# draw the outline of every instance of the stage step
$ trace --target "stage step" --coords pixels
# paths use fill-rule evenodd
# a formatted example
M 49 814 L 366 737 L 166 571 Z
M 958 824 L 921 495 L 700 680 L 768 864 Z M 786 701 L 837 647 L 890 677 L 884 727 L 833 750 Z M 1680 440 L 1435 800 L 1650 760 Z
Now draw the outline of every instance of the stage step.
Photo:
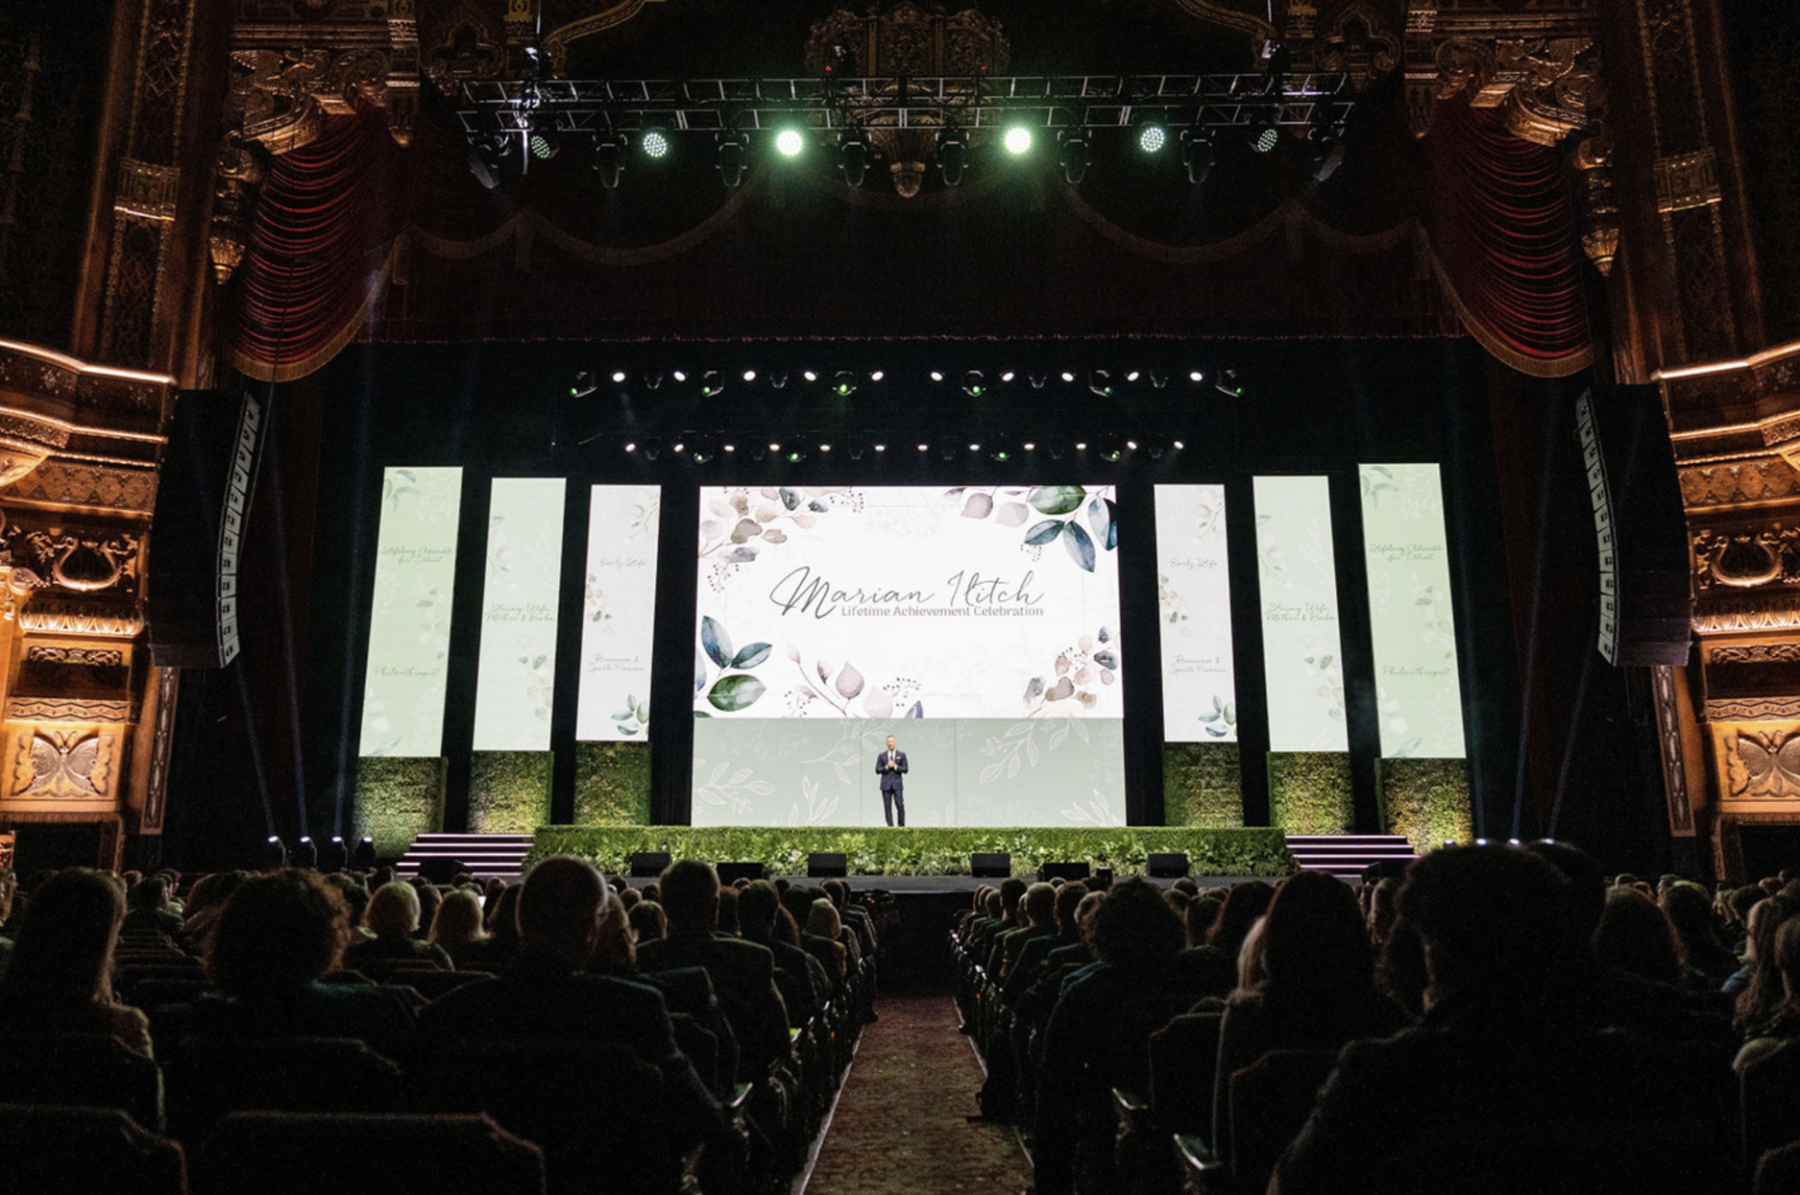
M 1324 872 L 1351 882 L 1360 882 L 1366 868 L 1372 863 L 1392 861 L 1411 862 L 1416 856 L 1407 838 L 1396 835 L 1287 835 L 1285 839 L 1288 849 L 1303 870 Z
M 455 859 L 461 861 L 467 871 L 477 879 L 498 878 L 510 881 L 522 875 L 523 862 L 533 843 L 533 834 L 426 833 L 417 837 L 396 865 L 396 875 L 411 876 L 419 874 L 421 864 L 428 859 Z

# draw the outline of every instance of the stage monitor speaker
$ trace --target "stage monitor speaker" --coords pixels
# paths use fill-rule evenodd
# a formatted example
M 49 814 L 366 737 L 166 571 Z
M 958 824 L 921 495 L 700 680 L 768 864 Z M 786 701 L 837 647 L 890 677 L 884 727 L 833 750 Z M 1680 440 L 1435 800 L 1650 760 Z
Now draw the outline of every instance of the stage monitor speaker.
M 847 854 L 840 852 L 813 852 L 808 854 L 808 877 L 838 878 L 847 877 Z
M 1156 878 L 1176 878 L 1185 877 L 1190 874 L 1190 865 L 1189 856 L 1183 852 L 1151 853 L 1147 855 L 1146 869 L 1148 876 Z
M 656 878 L 671 865 L 672 857 L 670 852 L 636 852 L 629 856 L 629 873 L 632 878 Z
M 1068 881 L 1085 881 L 1091 874 L 1091 866 L 1087 861 L 1066 862 L 1045 862 L 1038 870 L 1038 881 L 1043 882 L 1058 878 Z
M 1683 665 L 1688 661 L 1692 621 L 1687 524 L 1659 386 L 1617 386 L 1584 392 L 1576 404 L 1576 421 L 1598 549 L 1600 620 L 1596 646 L 1603 658 L 1618 666 Z M 1744 544 L 1745 569 L 1752 572 L 1767 563 L 1760 548 Z M 1722 554 L 1714 569 L 1730 568 L 1734 545 L 1722 538 Z
M 266 424 L 265 404 L 249 392 L 189 391 L 180 394 L 171 423 L 154 508 L 155 541 L 147 581 L 150 658 L 159 667 L 219 668 L 231 662 L 240 650 L 240 564 Z
M 430 883 L 441 886 L 450 884 L 458 874 L 468 871 L 466 863 L 458 858 L 428 858 L 421 861 L 419 867 L 419 875 Z
M 1001 852 L 978 852 L 970 854 L 971 875 L 978 877 L 1010 877 L 1012 873 L 1010 853 Z
M 1093 877 L 1089 882 L 1091 887 L 1098 890 L 1103 890 L 1111 887 L 1114 881 L 1114 868 L 1108 864 L 1096 867 Z
M 716 868 L 721 884 L 727 886 L 734 885 L 739 878 L 746 878 L 753 881 L 765 878 L 766 870 L 762 862 L 752 862 L 735 861 L 718 863 Z

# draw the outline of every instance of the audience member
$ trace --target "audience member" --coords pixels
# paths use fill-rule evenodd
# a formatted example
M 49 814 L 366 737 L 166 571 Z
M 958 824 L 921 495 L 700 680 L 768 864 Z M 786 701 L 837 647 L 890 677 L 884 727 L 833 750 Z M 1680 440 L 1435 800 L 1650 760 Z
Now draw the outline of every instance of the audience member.
M 504 969 L 518 957 L 520 940 L 517 919 L 517 903 L 523 886 L 515 882 L 506 886 L 497 900 L 487 923 L 489 942 L 484 951 L 484 964 L 491 969 Z
M 1684 978 L 1679 941 L 1667 917 L 1654 901 L 1632 888 L 1615 886 L 1608 894 L 1605 908 L 1593 939 L 1594 956 L 1602 965 L 1656 983 L 1679 987 Z
M 1052 951 L 1061 946 L 1077 945 L 1081 942 L 1080 929 L 1076 919 L 1076 911 L 1089 890 L 1083 882 L 1071 881 L 1057 889 L 1052 907 L 1053 933 L 1035 936 L 1024 943 L 1003 985 L 1003 997 L 1012 1004 L 1036 981 Z
M 183 935 L 183 918 L 169 909 L 170 892 L 166 882 L 161 876 L 151 876 L 140 880 L 130 889 L 129 898 L 130 908 L 119 928 L 122 934 L 162 934 L 175 941 Z
M 789 1007 L 790 1015 L 800 1011 L 810 1016 L 822 1010 L 831 990 L 829 977 L 822 965 L 794 942 L 775 936 L 778 915 L 787 915 L 780 905 L 780 895 L 772 884 L 765 880 L 758 880 L 746 885 L 738 898 L 738 915 L 741 936 L 747 941 L 765 946 L 772 952 L 777 967 L 788 975 L 786 990 L 804 994 L 806 1004 L 802 1011 Z
M 389 882 L 374 892 L 365 911 L 363 923 L 368 933 L 362 940 L 353 942 L 343 953 L 344 966 L 353 970 L 360 964 L 413 959 L 429 960 L 446 969 L 453 969 L 454 964 L 443 948 L 416 938 L 421 910 L 417 892 L 406 882 Z
M 1217 947 L 1233 960 L 1237 959 L 1252 928 L 1267 910 L 1274 896 L 1274 887 L 1261 881 L 1246 881 L 1233 885 L 1229 890 L 1216 920 L 1208 933 L 1207 942 Z
M 1661 904 L 1680 941 L 1683 957 L 1692 980 L 1702 982 L 1710 989 L 1716 989 L 1738 966 L 1737 958 L 1718 940 L 1713 902 L 1698 884 L 1684 881 L 1674 885 L 1662 899 Z
M 1784 997 L 1784 987 L 1775 952 L 1775 939 L 1781 926 L 1800 914 L 1800 904 L 1780 896 L 1765 899 L 1752 909 L 1750 950 L 1751 974 L 1735 1001 L 1733 1027 L 1741 1036 L 1749 1034 L 1772 1019 Z
M 1389 934 L 1397 918 L 1397 898 L 1402 882 L 1392 876 L 1383 878 L 1369 889 L 1367 915 L 1368 931 L 1372 944 L 1379 950 Z
M 659 940 L 666 936 L 667 924 L 665 912 L 660 904 L 651 900 L 639 900 L 628 909 L 628 920 L 635 933 L 636 941 L 641 944 Z
M 1026 944 L 1034 939 L 1051 937 L 1056 933 L 1055 912 L 1057 890 L 1047 883 L 1037 883 L 1029 886 L 1021 899 L 1020 910 L 1024 923 L 1021 927 L 1004 931 L 997 935 L 989 959 L 988 972 L 995 982 L 1003 983 L 1018 960 Z
M 103 874 L 86 868 L 67 868 L 32 891 L 4 974 L 0 976 L 0 1035 L 87 1033 L 106 1035 L 149 1058 L 153 1054 L 148 1021 L 143 1012 L 114 1001 L 111 983 L 113 951 L 125 912 L 119 886 Z
M 458 970 L 481 968 L 486 947 L 490 937 L 482 923 L 480 899 L 471 889 L 456 889 L 445 895 L 431 924 L 429 941 L 443 950 Z
M 421 929 L 427 929 L 434 923 L 437 912 L 442 903 L 443 893 L 438 887 L 422 877 L 414 877 L 409 881 L 420 901 L 420 915 L 418 924 Z
M 1781 980 L 1781 997 L 1769 1018 L 1761 1023 L 1747 1027 L 1744 1034 L 1746 1042 L 1734 1065 L 1739 1069 L 1782 1044 L 1800 1037 L 1800 917 L 1788 917 L 1776 930 L 1773 947 L 1775 964 Z

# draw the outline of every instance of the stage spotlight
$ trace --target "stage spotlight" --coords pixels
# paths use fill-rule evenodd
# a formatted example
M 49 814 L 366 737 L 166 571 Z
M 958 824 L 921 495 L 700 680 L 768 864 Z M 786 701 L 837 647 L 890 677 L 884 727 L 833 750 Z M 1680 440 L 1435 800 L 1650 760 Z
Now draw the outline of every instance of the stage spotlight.
M 628 441 L 624 446 L 625 453 L 630 454 L 634 452 L 637 448 L 637 445 L 635 441 Z
M 654 372 L 643 375 L 642 382 L 645 388 L 652 390 L 660 389 L 663 379 L 663 374 L 660 372 Z
M 1185 443 L 1181 440 L 1179 439 L 1172 441 L 1172 447 L 1177 450 L 1181 450 L 1185 448 Z
M 585 371 L 581 371 L 576 374 L 575 384 L 571 386 L 569 393 L 571 398 L 581 398 L 595 393 L 599 387 L 592 373 Z
M 1001 380 L 1004 383 L 1010 383 L 1014 380 L 1015 374 L 1014 372 L 1009 370 L 1002 373 Z
M 932 381 L 941 383 L 944 379 L 944 375 L 939 370 L 932 370 L 929 375 Z
M 263 853 L 263 861 L 266 868 L 274 869 L 284 867 L 288 859 L 288 853 L 281 839 L 277 836 L 270 836 L 267 840 Z
M 626 380 L 628 375 L 622 370 L 615 370 L 611 376 L 613 383 L 618 384 L 623 384 Z
M 817 379 L 817 373 L 811 370 L 805 370 L 802 375 L 805 381 L 809 382 L 815 382 Z
M 653 159 L 662 159 L 669 155 L 672 145 L 671 135 L 667 129 L 657 126 L 646 129 L 639 138 L 639 149 L 647 157 Z
M 1052 460 L 1059 461 L 1063 460 L 1066 452 L 1066 441 L 1062 435 L 1053 435 L 1046 442 L 1047 451 Z
M 372 839 L 364 835 L 359 841 L 351 855 L 351 866 L 360 869 L 369 869 L 375 866 L 377 859 L 375 848 Z
M 862 187 L 865 178 L 870 152 L 869 140 L 866 133 L 854 127 L 844 133 L 840 139 L 838 168 L 848 185 L 854 188 Z
M 1153 388 L 1159 390 L 1166 388 L 1170 376 L 1166 370 L 1157 370 L 1153 369 L 1148 371 L 1150 381 Z
M 347 866 L 349 853 L 342 836 L 334 836 L 320 849 L 320 869 L 327 872 L 341 871 Z
M 741 184 L 748 159 L 748 136 L 733 129 L 718 135 L 716 168 L 719 172 L 722 181 L 727 189 L 735 189 Z
M 1126 442 L 1126 448 L 1132 451 L 1136 451 L 1139 447 L 1138 442 L 1134 439 L 1128 439 Z
M 683 383 L 687 380 L 686 375 L 683 371 L 677 370 L 672 373 L 673 379 L 678 383 Z
M 804 138 L 797 129 L 782 129 L 776 136 L 776 148 L 781 155 L 788 158 L 797 157 L 804 150 Z
M 859 462 L 863 460 L 867 450 L 866 440 L 860 436 L 854 436 L 849 441 L 847 447 L 847 455 L 852 462 Z
M 956 459 L 957 455 L 957 448 L 955 444 L 947 440 L 939 444 L 939 452 L 942 459 L 947 462 Z
M 1204 375 L 1202 371 L 1194 370 L 1189 373 L 1189 380 L 1194 383 L 1200 383 L 1204 381 Z
M 1204 126 L 1197 126 L 1185 135 L 1183 143 L 1183 162 L 1191 185 L 1198 186 L 1205 182 L 1215 162 L 1215 154 L 1212 131 Z
M 317 870 L 319 857 L 318 849 L 310 836 L 302 836 L 290 861 L 292 866 L 312 870 Z
M 1061 373 L 1061 380 L 1066 383 L 1073 383 L 1075 380 L 1075 375 L 1071 372 L 1065 371 Z
M 1214 385 L 1216 390 L 1225 395 L 1235 397 L 1243 395 L 1243 388 L 1238 384 L 1236 372 L 1228 369 L 1221 372 Z
M 731 443 L 726 443 L 722 445 L 722 450 L 727 453 L 735 453 L 736 449 L 735 444 Z
M 879 383 L 883 381 L 885 376 L 884 371 L 880 370 L 875 370 L 869 375 L 872 382 Z
M 1139 124 L 1137 140 L 1139 149 L 1143 152 L 1153 154 L 1160 152 L 1168 142 L 1168 134 L 1165 125 L 1159 120 L 1151 119 Z
M 971 442 L 968 449 L 972 452 L 979 452 L 981 449 L 981 444 L 978 442 Z
M 722 375 L 718 370 L 708 370 L 703 373 L 701 381 L 701 392 L 703 397 L 713 397 L 723 392 L 725 388 Z
M 878 442 L 872 445 L 874 452 L 881 453 L 885 452 L 887 447 L 885 443 Z
M 753 383 L 756 379 L 756 372 L 753 370 L 745 370 L 742 374 L 743 380 L 747 383 Z
M 671 446 L 671 450 L 677 454 L 684 452 L 686 447 L 685 440 L 677 440 Z
M 972 398 L 981 398 L 985 392 L 984 374 L 979 370 L 969 370 L 964 373 L 962 380 L 961 387 L 966 394 Z
M 1164 453 L 1165 447 L 1161 437 L 1152 437 L 1146 441 L 1146 451 L 1151 460 L 1160 460 Z
M 771 371 L 768 375 L 768 381 L 770 386 L 775 389 L 784 389 L 788 381 L 789 375 L 785 369 L 781 371 Z
M 790 463 L 798 463 L 805 458 L 805 452 L 799 449 L 790 449 L 786 455 L 786 460 Z
M 1036 447 L 1035 441 L 1025 441 L 1022 445 L 1023 450 L 1028 451 L 1034 451 Z
M 856 375 L 849 371 L 838 371 L 834 377 L 833 391 L 839 398 L 846 398 L 855 392 L 857 388 L 857 382 Z
M 1048 380 L 1047 375 L 1041 372 L 1031 372 L 1027 374 L 1028 382 L 1033 389 L 1042 389 Z
M 1098 397 L 1111 397 L 1114 391 L 1111 383 L 1109 370 L 1090 370 L 1088 383 L 1090 391 Z
M 1330 125 L 1319 125 L 1310 130 L 1308 139 L 1313 169 L 1312 175 L 1314 180 L 1322 183 L 1330 178 L 1342 164 L 1345 154 L 1345 147 L 1338 129 Z
M 766 456 L 766 449 L 761 443 L 752 443 L 748 450 L 750 458 L 754 461 L 760 462 L 764 460 Z
M 1103 460 L 1113 463 L 1117 463 L 1122 459 L 1123 453 L 1117 445 L 1110 445 L 1101 452 Z
M 641 450 L 646 459 L 653 462 L 659 458 L 661 449 L 660 440 L 655 437 L 649 437 L 641 442 Z
M 1268 154 L 1276 148 L 1279 140 L 1279 133 L 1274 122 L 1274 115 L 1272 112 L 1259 117 L 1257 123 L 1253 124 L 1250 133 L 1250 146 L 1257 154 Z
M 939 138 L 937 158 L 944 186 L 955 188 L 962 183 L 965 171 L 968 142 L 967 136 L 958 126 L 950 125 L 944 129 Z
M 693 463 L 697 465 L 702 465 L 707 463 L 712 459 L 710 454 L 702 450 L 696 450 L 691 455 Z
M 917 450 L 922 453 L 929 451 L 929 444 L 924 442 L 917 443 Z
M 1139 379 L 1140 375 L 1139 371 L 1135 370 L 1128 372 L 1126 379 L 1128 383 L 1136 383 Z
M 495 189 L 501 180 L 502 163 L 510 154 L 512 147 L 511 139 L 504 134 L 479 134 L 471 147 L 466 159 L 468 169 L 485 189 Z
M 1088 448 L 1088 443 L 1084 441 L 1077 441 L 1074 445 L 1075 450 L 1085 452 Z
M 527 145 L 531 155 L 541 161 L 547 161 L 557 156 L 562 146 L 555 125 L 554 117 L 546 113 L 539 112 L 531 116 L 527 138 Z
M 603 187 L 610 190 L 619 187 L 624 166 L 625 143 L 622 135 L 616 134 L 600 138 L 595 145 L 594 169 Z
M 1059 163 L 1066 181 L 1071 186 L 1079 186 L 1083 181 L 1090 162 L 1090 150 L 1086 131 L 1078 126 L 1060 134 L 1061 145 L 1059 156 Z M 1011 149 L 1011 132 L 1008 133 L 1008 148 Z M 1025 151 L 1021 149 L 1012 151 L 1018 153 Z
M 781 448 L 780 443 L 771 441 L 768 445 L 768 450 L 774 452 L 779 452 Z
M 1014 126 L 1006 130 L 1003 140 L 1004 147 L 1011 154 L 1015 156 L 1022 156 L 1030 151 L 1033 141 L 1033 135 L 1031 130 L 1023 126 Z

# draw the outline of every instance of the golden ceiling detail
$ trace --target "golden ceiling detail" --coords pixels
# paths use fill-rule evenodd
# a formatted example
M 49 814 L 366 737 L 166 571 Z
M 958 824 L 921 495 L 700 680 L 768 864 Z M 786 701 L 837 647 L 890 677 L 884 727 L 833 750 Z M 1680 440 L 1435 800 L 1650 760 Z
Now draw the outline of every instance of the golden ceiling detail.
M 574 41 L 597 35 L 623 24 L 636 17 L 648 3 L 661 3 L 663 0 L 616 0 L 599 12 L 576 20 L 552 30 L 544 39 L 543 48 L 550 61 L 552 73 L 561 76 L 565 70 L 569 48 Z

